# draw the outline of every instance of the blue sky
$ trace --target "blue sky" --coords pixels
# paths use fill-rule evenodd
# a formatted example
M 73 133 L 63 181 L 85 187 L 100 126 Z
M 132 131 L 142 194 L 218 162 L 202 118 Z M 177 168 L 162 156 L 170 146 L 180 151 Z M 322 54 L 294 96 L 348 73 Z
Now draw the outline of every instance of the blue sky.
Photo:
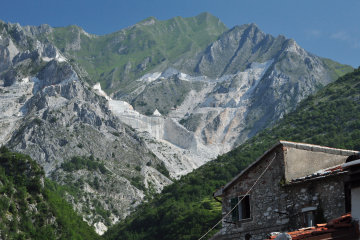
M 83 28 L 87 32 L 100 35 L 116 31 L 134 24 L 150 16 L 163 20 L 171 18 L 175 16 L 190 17 L 206 11 L 218 17 L 230 28 L 234 26 L 252 22 L 257 24 L 262 30 L 275 36 L 281 34 L 296 40 L 300 46 L 317 55 L 330 58 L 339 62 L 349 64 L 357 68 L 360 64 L 360 0 L 349 0 L 343 1 L 335 0 L 215 0 L 102 0 L 1 0 L 0 19 L 7 22 L 18 22 L 22 25 L 38 25 L 46 23 L 54 27 L 74 24 Z

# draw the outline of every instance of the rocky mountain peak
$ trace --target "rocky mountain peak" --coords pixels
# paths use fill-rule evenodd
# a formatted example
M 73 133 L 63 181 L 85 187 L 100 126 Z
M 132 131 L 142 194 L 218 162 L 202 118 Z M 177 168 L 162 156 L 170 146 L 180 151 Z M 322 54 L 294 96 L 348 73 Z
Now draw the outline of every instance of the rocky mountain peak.
M 154 17 L 152 16 L 150 17 L 149 17 L 145 19 L 137 24 L 138 25 L 146 26 L 155 24 L 158 20 Z
M 201 56 L 194 70 L 197 74 L 202 74 L 211 77 L 220 77 L 225 74 L 233 74 L 240 70 L 244 70 L 249 63 L 256 61 L 261 57 L 264 62 L 274 57 L 273 55 L 267 56 L 265 52 L 269 50 L 272 46 L 274 41 L 273 37 L 264 33 L 254 24 L 244 24 L 246 25 L 237 26 L 222 34 L 219 39 L 210 45 L 200 56 Z
M 53 30 L 53 29 L 50 25 L 46 24 L 42 24 L 39 26 L 24 26 L 23 29 L 26 33 L 28 35 L 33 36 L 37 36 L 43 34 L 48 34 L 52 32 Z
M 215 16 L 208 12 L 203 12 L 199 14 L 194 18 L 201 22 L 211 21 L 215 21 L 216 23 L 216 21 L 221 22 L 221 20 Z
M 291 52 L 296 54 L 300 54 L 302 55 L 306 54 L 306 51 L 299 46 L 294 39 L 288 39 L 284 42 L 283 51 L 287 52 Z
M 324 60 L 306 52 L 292 40 L 263 33 L 255 24 L 237 26 L 229 30 L 215 17 L 206 12 L 190 19 L 178 17 L 163 22 L 150 17 L 140 24 L 109 35 L 93 37 L 77 26 L 54 28 L 45 25 L 38 27 L 24 27 L 14 24 L 0 24 L 0 113 L 0 140 L 14 150 L 29 154 L 43 166 L 47 175 L 58 182 L 76 188 L 79 195 L 69 193 L 66 197 L 88 222 L 102 229 L 123 218 L 146 197 L 150 197 L 179 176 L 185 174 L 217 156 L 230 150 L 296 107 L 300 101 L 323 85 L 332 81 L 343 66 L 329 62 L 337 68 L 335 74 Z
M 171 67 L 171 72 L 177 75 L 179 80 L 175 81 L 173 75 L 169 76 L 168 71 L 150 73 L 137 80 L 145 84 L 134 91 L 133 103 L 136 110 L 152 113 L 155 109 L 159 109 L 163 116 L 178 118 L 185 127 L 202 141 L 198 144 L 203 144 L 219 153 L 223 153 L 252 136 L 260 129 L 274 122 L 296 106 L 303 98 L 316 91 L 320 86 L 328 84 L 335 79 L 326 64 L 322 59 L 307 52 L 303 49 L 292 39 L 287 39 L 283 36 L 274 37 L 261 31 L 255 24 L 246 24 L 237 26 L 225 32 L 202 52 L 187 61 L 186 65 L 181 66 L 177 69 Z M 172 95 L 176 101 L 172 102 L 167 95 L 158 95 L 174 83 L 178 86 L 179 92 L 172 90 Z M 164 109 L 161 99 L 167 99 L 163 102 L 174 104 L 173 108 Z M 181 90 L 187 94 L 185 98 L 177 97 Z M 197 89 L 189 86 L 195 83 L 203 84 Z
M 144 140 L 133 130 L 119 120 L 110 110 L 106 99 L 94 92 L 84 80 L 80 67 L 65 58 L 56 46 L 35 36 L 41 32 L 50 30 L 46 26 L 40 27 L 22 27 L 18 25 L 5 24 L 0 41 L 0 93 L 1 97 L 0 106 L 0 145 L 6 144 L 13 150 L 29 154 L 44 168 L 46 175 L 59 183 L 77 188 L 80 195 L 67 195 L 67 200 L 73 204 L 78 212 L 82 213 L 87 212 L 84 218 L 91 224 L 98 226 L 109 226 L 130 213 L 130 207 L 135 207 L 147 195 L 159 191 L 171 182 L 169 173 L 163 161 L 157 158 L 146 146 Z M 85 165 L 78 169 L 66 168 L 73 161 L 84 161 L 97 167 L 91 170 Z M 97 211 L 99 208 L 108 210 L 111 215 L 103 216 Z M 78 32 L 82 30 L 74 26 L 73 30 Z
M 253 33 L 260 32 L 263 34 L 264 34 L 255 23 L 248 23 L 250 24 L 237 25 L 233 27 L 233 28 L 228 31 L 230 34 L 230 32 L 234 32 L 241 35 L 247 35 L 251 36 L 255 34 Z

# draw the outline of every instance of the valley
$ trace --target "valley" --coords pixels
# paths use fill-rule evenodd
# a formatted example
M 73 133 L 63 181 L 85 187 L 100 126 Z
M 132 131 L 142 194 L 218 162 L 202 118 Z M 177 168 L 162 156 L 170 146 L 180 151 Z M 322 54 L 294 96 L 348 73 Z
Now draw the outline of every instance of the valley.
M 180 194 L 174 199 L 183 201 L 176 211 L 182 211 L 187 204 L 193 204 L 184 214 L 197 214 L 199 209 L 206 205 L 212 211 L 210 220 L 202 213 L 207 221 L 198 231 L 209 225 L 216 218 L 219 208 L 208 195 L 219 182 L 224 182 L 239 169 L 252 161 L 248 156 L 235 165 L 237 169 L 209 172 L 209 178 L 205 177 L 204 169 L 212 168 L 217 164 L 229 166 L 224 161 L 230 157 L 229 163 L 235 161 L 231 156 L 262 134 L 282 122 L 311 96 L 331 85 L 339 77 L 353 71 L 352 67 L 319 57 L 303 49 L 293 40 L 280 35 L 276 37 L 263 32 L 254 24 L 246 24 L 229 29 L 217 18 L 208 13 L 203 13 L 197 16 L 187 18 L 177 17 L 167 20 L 147 19 L 117 32 L 101 36 L 90 34 L 76 26 L 54 28 L 48 25 L 32 26 L 0 22 L 0 144 L 15 152 L 29 155 L 44 171 L 44 175 L 62 187 L 61 194 L 80 216 L 101 235 L 128 216 L 136 216 L 142 208 L 156 205 L 168 192 L 170 201 L 160 212 L 175 204 L 173 200 L 174 189 L 190 199 L 186 200 Z M 111 230 L 108 236 L 114 236 L 118 230 Z M 171 239 L 181 239 L 174 232 Z M 220 178 L 212 182 L 213 173 Z M 200 189 L 202 181 L 210 183 Z M 187 185 L 182 191 L 177 188 L 183 184 Z M 261 145 L 254 153 L 260 151 L 266 145 Z M 123 226 L 127 227 L 131 220 L 126 220 Z

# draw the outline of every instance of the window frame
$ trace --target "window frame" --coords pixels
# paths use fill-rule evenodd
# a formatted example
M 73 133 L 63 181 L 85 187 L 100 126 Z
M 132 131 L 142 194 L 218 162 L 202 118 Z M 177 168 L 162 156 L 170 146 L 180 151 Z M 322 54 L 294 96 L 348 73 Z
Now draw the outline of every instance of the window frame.
M 316 223 L 315 216 L 317 208 L 316 206 L 307 206 L 309 207 L 305 207 L 301 210 L 303 217 L 303 223 L 304 227 L 312 227 L 316 225 Z M 308 221 L 311 217 L 311 223 Z
M 250 194 L 246 195 L 243 195 L 231 198 L 230 201 L 231 210 L 238 202 L 238 201 L 244 198 L 239 205 L 236 206 L 232 213 L 231 218 L 233 222 L 242 222 L 251 221 L 252 219 L 252 205 L 250 202 L 251 198 Z M 243 211 L 244 209 L 248 211 Z M 240 210 L 241 208 L 241 212 Z

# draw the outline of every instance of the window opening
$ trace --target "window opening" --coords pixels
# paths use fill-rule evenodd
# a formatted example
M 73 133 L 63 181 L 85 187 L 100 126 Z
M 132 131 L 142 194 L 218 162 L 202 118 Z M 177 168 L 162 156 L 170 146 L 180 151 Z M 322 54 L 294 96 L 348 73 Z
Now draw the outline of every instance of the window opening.
M 234 198 L 231 199 L 231 208 L 234 208 L 235 205 L 242 199 L 242 200 L 238 206 L 236 207 L 232 213 L 232 220 L 234 221 L 238 221 L 247 219 L 251 218 L 250 205 L 250 196 L 248 195 L 245 196 L 241 196 Z
M 315 226 L 315 212 L 317 208 L 315 207 L 306 207 L 302 209 L 303 215 L 304 213 L 304 223 L 305 227 L 311 227 Z

